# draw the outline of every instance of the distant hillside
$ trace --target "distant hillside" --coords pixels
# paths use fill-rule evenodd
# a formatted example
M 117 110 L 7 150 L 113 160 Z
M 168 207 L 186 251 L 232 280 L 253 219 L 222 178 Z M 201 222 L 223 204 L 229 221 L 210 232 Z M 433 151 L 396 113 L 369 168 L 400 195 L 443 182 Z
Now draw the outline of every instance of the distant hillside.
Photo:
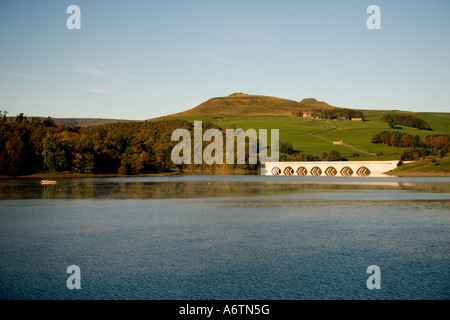
M 167 116 L 169 118 L 204 116 L 252 116 L 259 115 L 282 116 L 291 116 L 292 112 L 300 110 L 301 106 L 298 102 L 291 100 L 267 96 L 255 95 L 251 95 L 240 93 L 236 93 L 225 97 L 218 97 L 210 99 L 207 101 L 192 109 L 179 113 Z
M 306 113 L 309 117 L 316 118 L 331 119 L 339 117 L 349 118 L 352 117 L 363 117 L 362 111 L 343 108 L 333 106 L 325 102 L 310 98 L 303 99 L 299 102 L 287 99 L 260 95 L 253 95 L 241 93 L 234 93 L 226 97 L 218 97 L 210 99 L 194 108 L 178 113 L 156 118 L 150 120 L 172 119 L 198 117 L 211 119 L 215 119 L 224 117 L 261 116 L 303 117 Z M 85 127 L 103 125 L 113 123 L 123 123 L 137 121 L 139 120 L 97 118 L 52 118 L 57 125 L 64 125 L 70 127 Z M 30 122 L 34 116 L 25 116 Z M 47 117 L 37 117 L 42 121 Z M 9 119 L 15 119 L 15 117 L 10 116 Z
M 306 110 L 323 109 L 332 109 L 337 107 L 328 104 L 328 103 L 321 101 L 319 101 L 313 98 L 306 98 L 299 102 L 300 106 Z
M 292 100 L 268 96 L 256 95 L 252 95 L 241 93 L 235 93 L 225 97 L 216 97 L 209 100 L 192 109 L 179 113 L 166 116 L 165 118 L 172 118 L 199 117 L 210 116 L 212 119 L 227 116 L 275 116 L 302 117 L 304 113 L 320 118 L 349 117 L 349 110 L 354 117 L 363 117 L 362 112 L 333 106 L 310 97 L 299 102 Z
M 70 127 L 85 127 L 103 125 L 113 123 L 123 123 L 135 121 L 135 120 L 114 119 L 92 118 L 53 118 L 52 118 L 57 126 L 64 125 Z M 34 118 L 38 118 L 42 121 L 48 118 L 46 117 L 33 117 L 27 116 L 27 120 L 31 121 Z M 11 116 L 7 119 L 14 119 L 17 117 L 11 117 Z
M 71 127 L 85 127 L 103 125 L 113 123 L 123 123 L 132 122 L 136 120 L 113 119 L 91 118 L 53 118 L 53 119 L 57 125 L 65 125 Z

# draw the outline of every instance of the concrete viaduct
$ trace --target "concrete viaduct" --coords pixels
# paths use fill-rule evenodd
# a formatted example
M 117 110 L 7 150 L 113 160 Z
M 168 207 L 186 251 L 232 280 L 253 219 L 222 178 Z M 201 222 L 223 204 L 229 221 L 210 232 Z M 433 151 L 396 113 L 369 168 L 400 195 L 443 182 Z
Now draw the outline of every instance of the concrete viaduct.
M 398 160 L 393 160 L 391 161 L 346 161 L 326 162 L 322 161 L 312 162 L 266 162 L 264 167 L 261 168 L 261 175 L 287 175 L 310 176 L 360 176 L 364 177 L 369 176 L 378 176 L 397 167 Z

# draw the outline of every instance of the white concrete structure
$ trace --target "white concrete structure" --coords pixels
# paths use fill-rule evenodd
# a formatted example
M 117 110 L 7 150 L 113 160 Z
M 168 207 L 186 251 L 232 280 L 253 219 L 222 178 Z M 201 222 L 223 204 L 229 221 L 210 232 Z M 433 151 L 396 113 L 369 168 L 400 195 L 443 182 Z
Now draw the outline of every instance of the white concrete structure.
M 390 161 L 343 161 L 329 162 L 325 161 L 307 162 L 269 162 L 265 163 L 265 167 L 261 168 L 261 175 L 289 175 L 312 176 L 377 176 L 394 169 L 397 167 L 398 160 L 394 160 Z

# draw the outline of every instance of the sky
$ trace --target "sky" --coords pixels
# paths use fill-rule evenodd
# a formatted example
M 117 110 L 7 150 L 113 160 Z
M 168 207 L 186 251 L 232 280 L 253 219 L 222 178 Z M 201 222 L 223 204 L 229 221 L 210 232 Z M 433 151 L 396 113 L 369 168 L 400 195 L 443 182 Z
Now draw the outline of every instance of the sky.
M 432 112 L 450 112 L 450 0 L 310 0 L 169 0 L 165 1 L 139 0 L 0 0 L 0 110 L 7 110 L 10 117 L 19 114 L 59 118 L 75 117 L 143 120 L 183 111 L 194 107 L 211 98 L 226 96 L 237 92 L 278 97 L 299 101 L 305 98 L 315 98 L 335 106 L 360 109 L 391 109 Z M 369 29 L 366 23 L 372 14 L 366 11 L 371 4 L 380 7 L 380 29 Z M 66 11 L 71 4 L 80 7 L 80 29 L 68 29 L 67 22 L 73 14 Z

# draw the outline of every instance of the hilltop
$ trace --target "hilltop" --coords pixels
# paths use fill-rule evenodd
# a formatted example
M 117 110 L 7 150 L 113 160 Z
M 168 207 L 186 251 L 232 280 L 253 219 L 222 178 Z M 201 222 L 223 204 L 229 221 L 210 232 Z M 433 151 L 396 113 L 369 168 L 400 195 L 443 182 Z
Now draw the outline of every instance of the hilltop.
M 291 116 L 294 111 L 301 110 L 301 106 L 298 102 L 291 100 L 267 96 L 257 95 L 251 95 L 240 93 L 235 93 L 225 97 L 218 97 L 210 99 L 196 107 L 186 111 L 175 114 L 169 115 L 166 118 L 205 116 L 253 116 L 258 115 L 281 116 Z
M 239 93 L 234 93 L 226 97 L 218 97 L 210 99 L 194 108 L 186 111 L 166 116 L 165 118 L 194 117 L 210 116 L 211 118 L 215 118 L 235 116 L 273 116 L 296 117 L 302 117 L 305 113 L 309 115 L 315 115 L 319 117 L 329 118 L 333 116 L 345 116 L 350 109 L 341 108 L 333 106 L 325 102 L 310 98 L 304 99 L 300 102 L 287 99 L 268 96 Z M 355 112 L 355 115 L 361 117 L 362 113 Z

